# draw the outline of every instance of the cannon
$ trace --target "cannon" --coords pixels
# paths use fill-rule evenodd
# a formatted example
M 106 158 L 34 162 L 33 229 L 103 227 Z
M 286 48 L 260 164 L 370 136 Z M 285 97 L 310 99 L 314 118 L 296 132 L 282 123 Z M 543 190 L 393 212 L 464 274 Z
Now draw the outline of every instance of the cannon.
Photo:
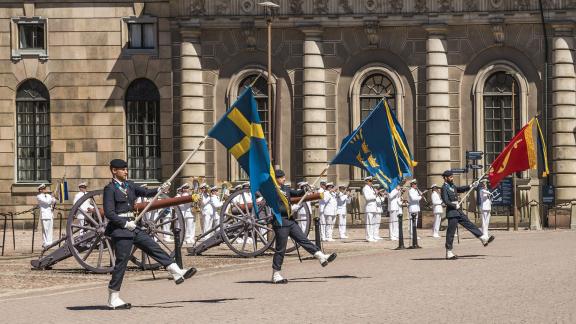
M 115 259 L 111 238 L 105 235 L 105 230 L 107 223 L 107 219 L 104 215 L 103 209 L 99 207 L 102 200 L 102 190 L 88 192 L 77 203 L 72 206 L 67 219 L 66 230 L 66 235 L 49 246 L 45 247 L 37 260 L 31 260 L 31 266 L 35 269 L 49 269 L 55 264 L 72 256 L 86 270 L 97 273 L 111 273 L 115 264 Z M 187 196 L 158 200 L 153 203 L 150 210 L 155 212 L 148 213 L 147 217 L 143 217 L 140 224 L 142 229 L 150 234 L 169 255 L 174 256 L 175 252 L 175 246 L 173 228 L 178 227 L 185 233 L 183 217 L 180 209 L 172 207 L 200 199 L 197 195 Z M 134 248 L 131 258 L 132 262 L 143 269 L 154 269 L 161 266 L 143 252 Z M 79 207 L 88 200 L 93 208 L 91 213 L 84 213 Z M 147 202 L 134 204 L 135 213 L 145 208 Z M 85 217 L 84 224 L 80 224 L 76 216 L 81 214 Z M 65 244 L 48 254 L 49 251 L 62 243 Z M 180 247 L 184 239 L 182 234 L 179 239 Z
M 189 255 L 200 255 L 207 250 L 224 243 L 236 254 L 246 257 L 255 257 L 263 254 L 266 250 L 270 249 L 274 241 L 274 234 L 271 223 L 274 217 L 269 206 L 267 206 L 265 201 L 258 193 L 256 201 L 256 210 L 253 204 L 245 201 L 245 194 L 251 195 L 249 188 L 236 191 L 225 200 L 220 212 L 220 224 L 198 238 L 195 245 L 186 249 Z M 311 212 L 307 204 L 303 203 L 298 210 L 293 210 L 293 215 L 301 227 L 305 235 L 309 234 L 311 223 Z M 321 193 L 308 194 L 304 201 L 311 201 L 321 199 Z M 297 247 L 289 240 L 287 252 L 293 252 Z M 301 199 L 296 197 L 290 202 L 295 204 Z

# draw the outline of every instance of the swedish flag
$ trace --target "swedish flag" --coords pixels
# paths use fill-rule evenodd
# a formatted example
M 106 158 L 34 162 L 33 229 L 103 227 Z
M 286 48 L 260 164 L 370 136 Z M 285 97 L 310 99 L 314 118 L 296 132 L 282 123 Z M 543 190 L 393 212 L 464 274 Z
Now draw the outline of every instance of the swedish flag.
M 284 204 L 287 211 L 290 206 L 285 195 L 281 193 L 271 164 L 266 141 L 257 109 L 257 105 L 252 92 L 252 87 L 247 87 L 228 111 L 214 126 L 207 134 L 222 143 L 237 160 L 242 168 L 249 176 L 253 201 L 256 201 L 256 192 L 260 192 L 272 210 L 281 225 L 280 202 Z
M 411 153 L 403 130 L 386 101 L 382 99 L 368 116 L 355 130 L 342 141 L 340 150 L 332 160 L 330 164 L 344 164 L 356 166 L 369 172 L 373 177 L 377 178 L 388 192 L 397 186 L 401 179 L 412 175 L 412 168 L 417 165 Z

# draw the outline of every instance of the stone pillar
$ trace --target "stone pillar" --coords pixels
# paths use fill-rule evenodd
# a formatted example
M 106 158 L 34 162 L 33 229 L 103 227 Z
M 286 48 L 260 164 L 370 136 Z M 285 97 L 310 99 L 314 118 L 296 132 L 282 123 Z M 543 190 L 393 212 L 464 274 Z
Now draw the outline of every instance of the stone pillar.
M 205 114 L 204 91 L 203 75 L 201 63 L 201 52 L 200 29 L 195 29 L 189 30 L 182 26 L 181 37 L 181 76 L 180 121 L 181 125 L 180 132 L 181 139 L 180 154 L 180 164 L 195 149 L 202 138 L 206 135 L 205 122 Z M 184 168 L 179 177 L 185 180 L 192 176 L 206 176 L 204 146 L 196 154 Z
M 303 48 L 303 111 L 302 116 L 303 122 L 302 129 L 303 177 L 308 181 L 313 181 L 319 176 L 326 165 L 328 159 L 327 152 L 326 97 L 324 64 L 322 54 L 322 30 L 317 27 L 307 28 L 302 29 L 305 36 Z
M 540 216 L 539 210 L 539 206 L 538 202 L 534 201 L 533 201 L 529 203 L 530 213 L 530 229 L 533 230 L 542 230 Z
M 427 113 L 426 138 L 427 180 L 428 184 L 437 183 L 442 183 L 441 175 L 446 169 L 451 169 L 450 140 L 450 120 L 449 97 L 448 65 L 447 58 L 447 44 L 445 36 L 447 30 L 445 25 L 429 25 L 424 27 L 428 33 L 426 63 Z
M 572 52 L 574 50 L 573 23 L 566 24 L 553 24 L 554 31 L 553 46 L 552 100 L 552 138 L 551 142 L 553 182 L 556 187 L 556 199 L 560 202 L 572 200 L 576 198 L 576 102 L 576 81 L 575 64 Z
M 576 229 L 576 200 L 572 200 L 571 203 L 571 216 L 570 225 L 570 229 Z

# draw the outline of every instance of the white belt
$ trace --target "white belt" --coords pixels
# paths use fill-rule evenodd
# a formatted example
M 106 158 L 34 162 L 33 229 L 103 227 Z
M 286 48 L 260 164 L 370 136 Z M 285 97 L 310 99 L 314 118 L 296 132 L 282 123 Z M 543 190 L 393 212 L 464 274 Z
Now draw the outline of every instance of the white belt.
M 133 212 L 128 212 L 124 213 L 118 214 L 119 217 L 132 218 L 134 218 L 135 217 Z

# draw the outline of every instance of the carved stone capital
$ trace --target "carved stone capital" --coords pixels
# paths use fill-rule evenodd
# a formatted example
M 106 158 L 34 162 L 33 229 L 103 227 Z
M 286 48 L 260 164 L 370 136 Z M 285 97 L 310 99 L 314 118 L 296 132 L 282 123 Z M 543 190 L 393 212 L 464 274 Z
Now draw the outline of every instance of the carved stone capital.
M 300 30 L 304 33 L 306 40 L 314 40 L 318 41 L 322 40 L 323 34 L 323 30 L 320 26 L 314 25 L 316 26 L 304 26 L 300 27 Z
M 575 22 L 565 21 L 563 22 L 553 22 L 552 21 L 551 26 L 553 30 L 553 35 L 556 36 L 574 36 L 574 32 Z
M 429 36 L 441 37 L 445 37 L 447 33 L 448 29 L 448 26 L 444 24 L 430 24 L 428 25 L 423 25 L 424 30 L 425 29 Z
M 199 43 L 200 41 L 201 31 L 198 27 L 194 26 L 182 26 L 182 28 L 180 32 L 182 40 L 183 41 L 185 41 L 193 43 Z

